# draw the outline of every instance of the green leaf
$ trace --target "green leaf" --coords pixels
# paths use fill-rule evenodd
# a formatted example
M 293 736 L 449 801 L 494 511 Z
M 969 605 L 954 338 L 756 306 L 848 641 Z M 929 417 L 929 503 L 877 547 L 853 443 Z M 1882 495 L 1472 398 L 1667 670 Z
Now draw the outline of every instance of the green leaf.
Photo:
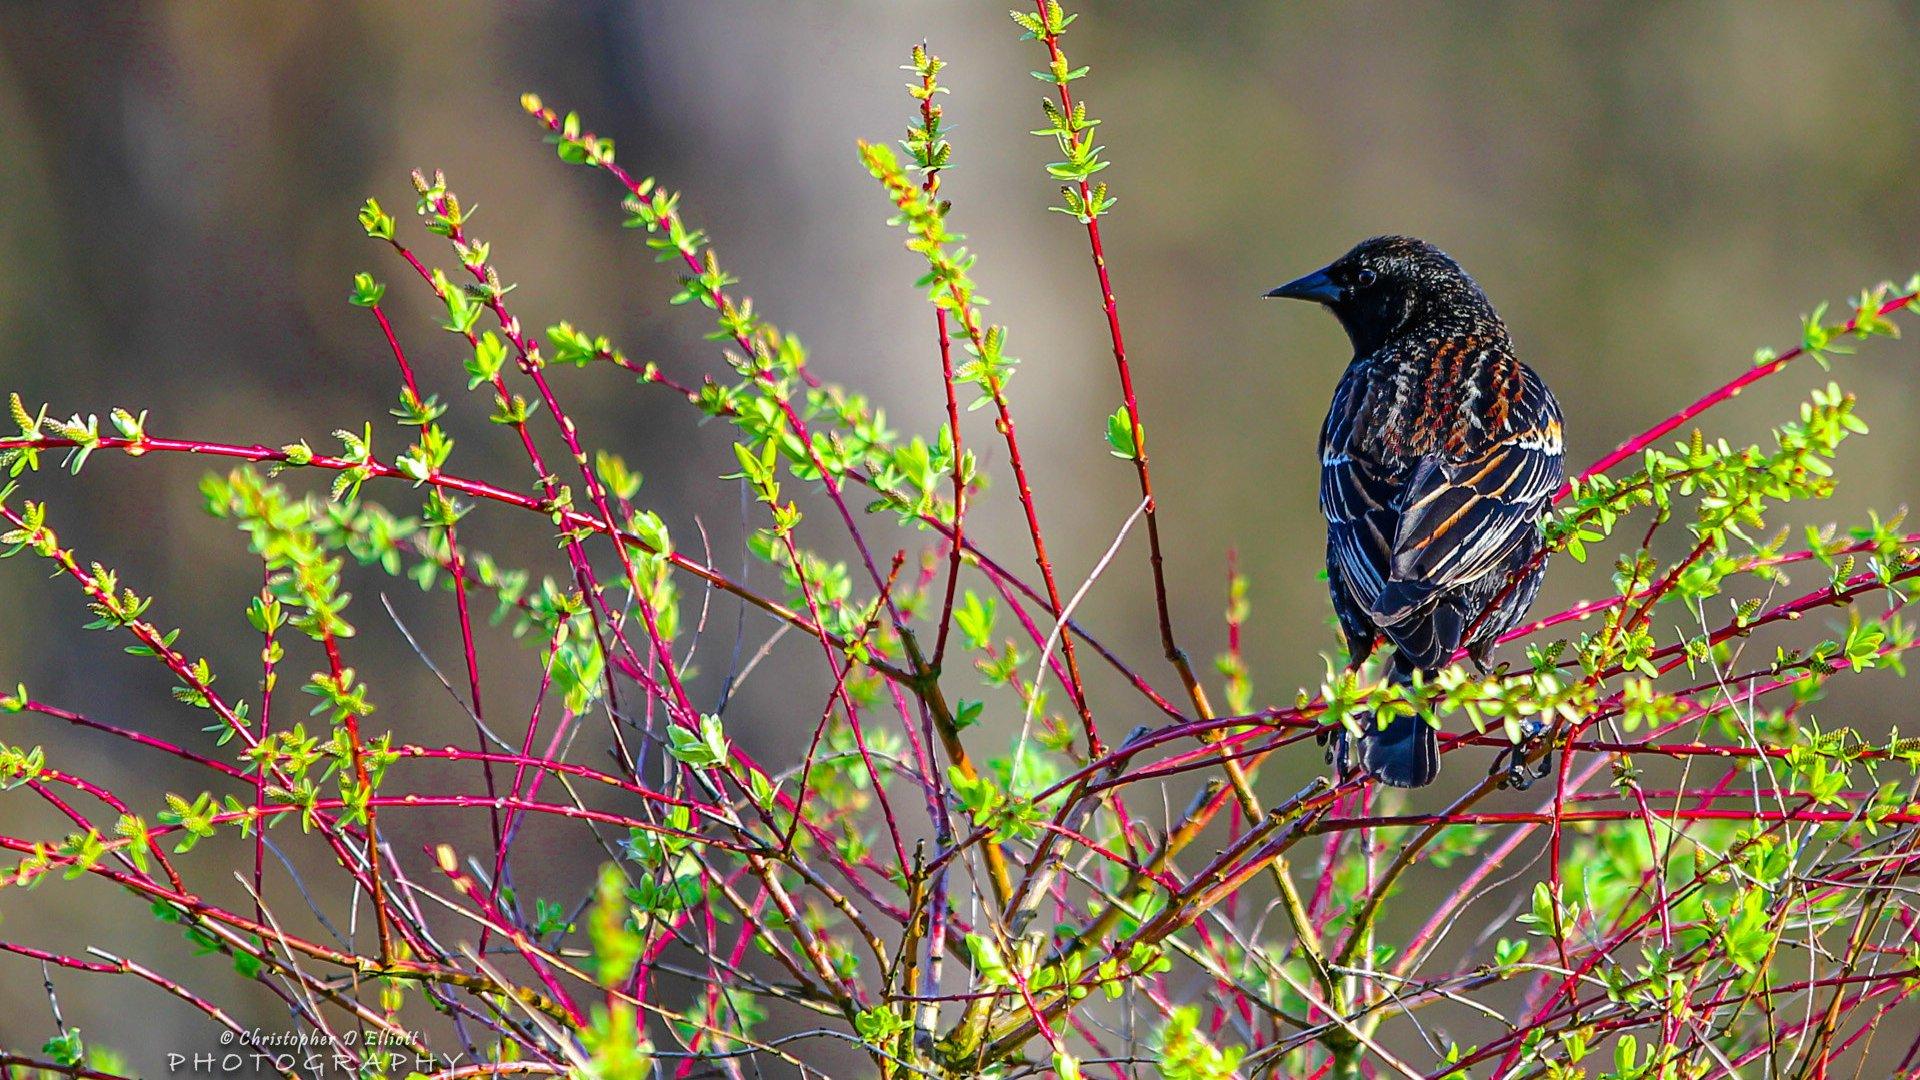
M 669 753 L 677 760 L 691 768 L 702 769 L 715 767 L 727 761 L 730 754 L 730 748 L 722 729 L 720 718 L 716 715 L 704 714 L 700 719 L 698 732 L 677 725 L 669 728 Z
M 385 292 L 385 285 L 375 280 L 371 274 L 366 272 L 355 273 L 353 290 L 350 296 L 350 302 L 356 306 L 371 307 L 379 303 Z
M 1139 449 L 1135 439 L 1135 429 L 1130 411 L 1123 405 L 1108 418 L 1106 432 L 1107 440 L 1113 456 L 1128 460 L 1138 459 Z
M 977 723 L 984 708 L 984 702 L 966 699 L 957 699 L 954 711 L 954 725 L 956 730 L 963 730 Z
M 470 390 L 491 382 L 498 376 L 504 365 L 507 355 L 507 346 L 495 332 L 487 331 L 477 338 L 472 355 L 466 363 L 466 369 L 470 377 L 468 386 Z

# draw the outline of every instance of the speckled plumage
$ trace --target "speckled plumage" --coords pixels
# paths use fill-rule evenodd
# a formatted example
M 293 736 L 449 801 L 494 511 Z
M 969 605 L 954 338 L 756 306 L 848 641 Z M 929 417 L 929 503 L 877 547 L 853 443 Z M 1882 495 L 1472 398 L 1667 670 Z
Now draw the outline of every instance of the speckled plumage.
M 1563 478 L 1560 408 L 1543 381 L 1514 356 L 1508 332 L 1482 291 L 1449 256 L 1421 240 L 1384 236 L 1364 242 L 1325 269 L 1270 293 L 1322 302 L 1340 319 L 1356 350 L 1335 391 L 1322 433 L 1320 505 L 1328 521 L 1327 561 L 1332 599 L 1355 665 L 1368 658 L 1380 637 L 1394 646 L 1390 672 L 1397 680 L 1439 670 L 1462 648 L 1482 668 L 1496 638 L 1521 620 L 1542 580 L 1540 522 Z M 1356 763 L 1370 775 L 1395 786 L 1424 786 L 1438 773 L 1434 729 L 1419 717 L 1402 717 L 1363 736 Z M 1338 739 L 1332 756 L 1343 773 L 1355 764 L 1345 738 Z

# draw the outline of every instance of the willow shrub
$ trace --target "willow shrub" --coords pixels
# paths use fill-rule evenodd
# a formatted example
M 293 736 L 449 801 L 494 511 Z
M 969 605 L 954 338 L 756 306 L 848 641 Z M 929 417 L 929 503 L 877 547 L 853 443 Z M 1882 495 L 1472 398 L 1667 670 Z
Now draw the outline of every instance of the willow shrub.
M 10 904 L 58 904 L 68 879 L 95 876 L 123 890 L 130 916 L 173 923 L 204 958 L 168 972 L 101 948 L 76 956 L 0 939 L 55 980 L 113 977 L 200 1009 L 254 1074 L 319 1075 L 325 1066 L 233 1018 L 255 983 L 285 1003 L 289 1030 L 328 1034 L 325 1053 L 369 1074 L 1026 1076 L 1813 1076 L 1911 1067 L 1914 993 L 1919 740 L 1821 727 L 1808 710 L 1832 681 L 1903 664 L 1920 553 L 1897 516 L 1794 535 L 1767 527 L 1785 506 L 1827 496 L 1838 444 L 1865 429 L 1851 394 L 1825 383 L 1761 445 L 1738 446 L 1689 426 L 1745 386 L 1892 334 L 1917 285 L 1867 291 L 1842 318 L 1815 311 L 1792 350 L 1771 354 L 1578 475 L 1548 526 L 1552 558 L 1612 560 L 1614 592 L 1510 633 L 1512 665 L 1483 678 L 1460 666 L 1411 688 L 1329 658 L 1326 683 L 1264 706 L 1237 651 L 1245 589 L 1234 583 L 1225 652 L 1210 669 L 1190 664 L 1170 616 L 1146 432 L 1100 238 L 1116 201 L 1100 178 L 1107 162 L 1062 40 L 1074 18 L 1045 3 L 1013 17 L 1038 50 L 1060 242 L 1085 242 L 1109 327 L 1120 403 L 1105 438 L 1138 477 L 1139 501 L 1120 536 L 1143 532 L 1149 565 L 1100 577 L 1098 587 L 1152 590 L 1165 660 L 1134 667 L 1070 616 L 1084 586 L 1053 565 L 1018 432 L 1017 362 L 977 290 L 939 175 L 951 162 L 936 58 L 915 48 L 908 138 L 858 147 L 876 199 L 925 266 L 927 356 L 942 374 L 946 423 L 931 433 L 897 434 L 867 398 L 820 378 L 802 345 L 753 308 L 676 192 L 617 165 L 613 143 L 530 95 L 523 102 L 560 157 L 605 181 L 640 240 L 681 271 L 673 302 L 710 321 L 717 362 L 704 372 L 667 371 L 564 321 L 538 332 L 521 321 L 493 252 L 444 176 L 414 174 L 416 220 L 405 226 L 371 198 L 358 216 L 400 288 L 431 291 L 466 355 L 466 385 L 412 366 L 375 274 L 358 274 L 350 293 L 396 361 L 394 418 L 337 433 L 338 445 L 230 445 L 150 434 L 145 413 L 59 419 L 13 400 L 5 545 L 84 595 L 95 629 L 172 674 L 175 697 L 203 718 L 170 738 L 135 733 L 20 688 L 5 697 L 0 790 L 57 809 L 70 833 L 0 837 Z M 240 528 L 266 575 L 244 613 L 262 642 L 258 668 L 219 671 L 131 585 L 61 540 L 54 466 L 123 469 L 171 452 L 228 461 L 202 483 L 207 509 Z M 750 548 L 780 587 L 751 588 L 647 509 L 637 471 L 584 439 L 565 407 L 569 369 L 610 364 L 731 428 L 739 468 L 714 498 L 744 486 L 759 505 Z M 1360 781 L 1260 782 L 1273 754 L 1304 764 L 1329 726 L 1408 708 L 1443 726 L 1442 751 L 1506 749 L 1539 776 L 1523 812 L 1484 809 L 1503 777 L 1458 767 L 1444 812 L 1415 814 Z M 465 658 L 446 678 L 474 731 L 469 746 L 424 746 L 379 722 L 378 691 L 355 673 L 350 583 L 389 574 L 448 598 L 450 637 L 420 651 Z M 814 677 L 783 688 L 791 713 L 743 721 L 806 726 L 810 749 L 799 760 L 755 760 L 734 737 L 738 713 L 702 711 L 688 687 L 695 599 L 743 609 L 759 639 L 813 661 Z M 111 790 L 33 745 L 40 723 L 77 724 L 121 738 L 126 755 L 190 762 L 204 790 Z M 614 855 L 594 882 L 512 875 L 516 835 L 542 817 Z M 480 407 L 524 453 L 530 474 L 495 484 L 461 474 L 441 416 Z M 116 1076 L 125 1060 L 55 1020 L 43 1045 L 4 1048 L 14 1075 Z M 460 530 L 474 512 L 552 540 L 566 566 L 544 577 L 467 546 Z M 487 845 L 419 851 L 382 843 L 391 820 L 431 810 L 486 821 Z M 1030 545 L 988 553 L 966 526 L 981 501 L 1017 502 Z M 483 673 L 475 636 L 509 624 L 528 662 Z M 331 877 L 292 878 L 268 847 L 330 853 Z M 1111 666 L 1140 701 L 1102 700 L 1085 689 L 1089 667 Z M 255 855 L 237 876 L 198 843 L 237 834 Z M 491 706 L 516 679 L 538 686 L 532 721 Z M 1101 713 L 1142 703 L 1160 722 L 1118 738 Z M 418 786 L 423 762 L 467 778 L 451 795 Z M 988 491 L 988 451 L 1013 481 Z M 325 930 L 287 928 L 304 904 Z

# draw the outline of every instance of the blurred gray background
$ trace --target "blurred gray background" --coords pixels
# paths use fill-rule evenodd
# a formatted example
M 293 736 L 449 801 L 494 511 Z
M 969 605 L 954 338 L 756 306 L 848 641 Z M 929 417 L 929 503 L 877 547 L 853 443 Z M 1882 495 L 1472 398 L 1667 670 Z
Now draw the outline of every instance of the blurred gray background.
M 420 286 L 352 220 L 362 198 L 380 196 L 424 257 L 452 261 L 413 221 L 407 169 L 444 167 L 534 329 L 566 317 L 688 381 L 722 370 L 702 313 L 667 306 L 673 278 L 620 222 L 611 184 L 556 160 L 516 104 L 528 89 L 617 140 L 620 162 L 673 188 L 762 312 L 807 342 L 820 375 L 871 392 L 902 430 L 932 432 L 941 411 L 930 318 L 882 196 L 854 159 L 855 139 L 898 139 L 911 109 L 898 65 L 923 37 L 943 57 L 956 161 L 943 186 L 1020 368 L 1014 403 L 1063 579 L 1084 576 L 1135 503 L 1132 472 L 1100 440 L 1118 396 L 1082 232 L 1047 207 L 1053 146 L 1037 138 L 1040 54 L 993 4 L 728 2 L 689 4 L 5 5 L 0 18 L 0 386 L 66 414 L 151 409 L 151 433 L 276 444 L 374 420 L 383 457 L 407 442 L 384 417 L 397 381 L 378 329 L 345 299 L 352 272 L 369 268 L 391 284 L 390 307 L 424 380 L 453 403 L 454 471 L 525 487 L 525 462 L 470 397 Z M 1572 462 L 1583 463 L 1742 369 L 1756 346 L 1794 344 L 1801 313 L 1920 268 L 1920 76 L 1913 5 L 1086 4 L 1066 43 L 1114 164 L 1103 176 L 1119 199 L 1105 232 L 1161 495 L 1177 626 L 1202 661 L 1219 650 L 1227 550 L 1253 579 L 1247 651 L 1262 703 L 1318 682 L 1332 640 L 1321 586 L 1313 440 L 1347 346 L 1330 317 L 1258 295 L 1375 232 L 1413 232 L 1443 245 L 1479 278 L 1566 406 Z M 119 569 L 239 696 L 254 687 L 257 641 L 240 616 L 259 575 L 240 535 L 201 512 L 199 460 L 98 456 L 80 479 L 30 478 L 66 542 Z M 0 567 L 0 681 L 71 709 L 190 741 L 200 716 L 167 701 L 163 672 L 90 634 L 76 591 L 20 560 Z M 707 524 L 720 565 L 738 565 L 739 504 L 725 428 L 699 425 L 684 404 L 601 370 L 555 376 L 589 442 L 624 451 L 684 546 Z M 460 669 L 446 603 L 361 574 L 350 658 L 374 685 L 379 723 L 425 743 L 471 731 L 378 607 L 387 592 L 451 675 Z M 1845 450 L 1840 498 L 1817 515 L 1847 522 L 1911 498 L 1916 349 L 1881 342 L 1837 369 L 1875 431 Z M 0 889 L 0 936 L 72 952 L 94 942 L 185 976 L 197 971 L 177 935 L 101 884 L 51 882 L 35 894 Z M 166 1049 L 210 1043 L 205 1018 L 150 988 L 70 972 L 56 978 L 67 1021 L 157 1075 Z M 197 790 L 203 780 L 120 744 L 9 715 L 0 740 L 32 745 L 157 807 L 163 790 Z M 1118 650 L 1165 687 L 1138 538 L 1082 611 Z M 771 674 L 745 688 L 731 729 L 765 755 L 791 755 L 819 715 L 811 688 L 798 715 Z M 53 1031 L 36 964 L 0 954 L 0 1046 L 36 1048 Z M 1756 439 L 1826 377 L 1807 365 L 1714 413 L 1709 431 Z M 1823 721 L 1881 726 L 1905 716 L 1908 687 L 1879 676 L 1819 709 Z M 483 511 L 465 535 L 551 573 L 562 567 L 549 541 L 506 515 Z M 489 637 L 491 712 L 523 715 L 534 685 L 526 651 Z M 970 520 L 1009 566 L 1029 565 L 1007 482 Z M 21 791 L 0 801 L 0 831 L 57 838 L 64 826 Z M 1605 563 L 1555 568 L 1540 611 L 1595 593 Z M 536 830 L 520 871 L 573 875 L 599 855 L 576 843 L 545 868 Z M 1105 690 L 1108 738 L 1151 716 L 1120 690 Z M 428 813 L 394 825 L 404 845 L 466 833 Z M 1267 785 L 1292 791 L 1319 761 L 1307 750 L 1274 766 Z M 194 853 L 209 880 L 251 857 L 237 844 Z M 972 444 L 1004 466 L 978 413 Z M 472 790 L 473 776 L 451 774 L 426 789 Z M 305 712 L 288 676 L 280 716 Z M 264 1000 L 251 1022 L 283 1023 Z

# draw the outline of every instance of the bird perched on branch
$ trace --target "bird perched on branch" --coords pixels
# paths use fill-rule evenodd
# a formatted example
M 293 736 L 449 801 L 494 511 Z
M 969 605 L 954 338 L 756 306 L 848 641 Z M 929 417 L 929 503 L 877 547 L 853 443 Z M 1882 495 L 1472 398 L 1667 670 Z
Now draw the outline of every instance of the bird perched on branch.
M 1478 285 L 1446 253 L 1421 240 L 1390 235 L 1365 241 L 1331 264 L 1265 294 L 1320 303 L 1334 314 L 1351 340 L 1355 354 L 1337 386 L 1321 437 L 1321 508 L 1328 521 L 1327 565 L 1332 601 L 1355 666 L 1367 659 L 1381 636 L 1393 646 L 1389 677 L 1401 682 L 1444 668 L 1462 647 L 1483 673 L 1496 637 L 1517 624 L 1534 599 L 1544 574 L 1542 520 L 1563 477 L 1561 410 L 1540 376 L 1515 357 L 1507 329 Z M 1355 766 L 1390 786 L 1415 787 L 1433 782 L 1439 767 L 1435 730 L 1422 716 L 1399 716 L 1380 729 L 1366 723 L 1356 754 L 1344 732 L 1336 734 L 1328 756 L 1343 776 Z M 1515 753 L 1512 778 L 1525 782 L 1524 757 Z

